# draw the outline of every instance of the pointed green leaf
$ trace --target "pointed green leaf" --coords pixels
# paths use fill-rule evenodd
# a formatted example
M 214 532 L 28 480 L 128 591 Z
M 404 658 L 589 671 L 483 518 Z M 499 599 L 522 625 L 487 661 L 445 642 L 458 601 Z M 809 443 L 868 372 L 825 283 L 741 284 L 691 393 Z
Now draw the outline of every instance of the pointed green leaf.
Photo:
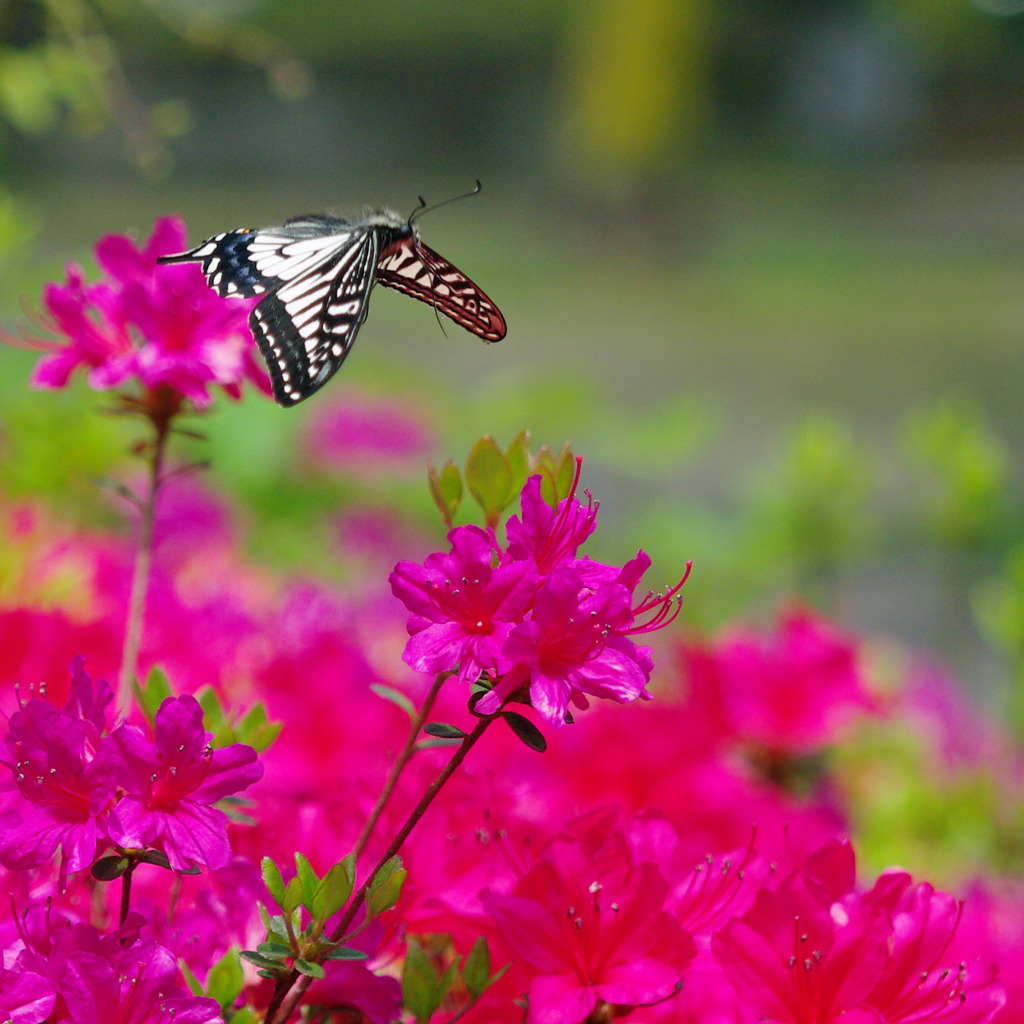
M 263 955 L 254 951 L 247 950 L 242 950 L 239 954 L 240 958 L 264 970 L 273 972 L 274 976 L 287 970 L 286 966 L 282 963 L 272 958 Z
M 466 956 L 462 974 L 464 985 L 472 997 L 478 998 L 488 986 L 488 979 L 490 972 L 490 956 L 488 946 L 485 938 L 481 935 L 474 943 L 470 953 Z
M 547 741 L 536 725 L 523 716 L 511 711 L 502 711 L 501 716 L 520 740 L 531 749 L 543 753 L 547 748 Z
M 285 916 L 290 916 L 303 902 L 303 887 L 300 879 L 297 875 L 290 880 L 285 888 L 284 898 L 280 907 L 284 912 Z
M 492 438 L 488 436 L 479 440 L 472 448 L 466 463 L 465 475 L 467 487 L 484 514 L 486 523 L 493 527 L 497 526 L 501 513 L 508 503 L 513 477 L 511 466 Z
M 237 730 L 237 741 L 245 743 L 251 746 L 258 752 L 262 752 L 269 748 L 280 732 L 283 722 L 270 722 L 267 717 L 265 706 L 262 702 L 257 702 L 249 710 L 242 719 Z
M 423 741 L 417 742 L 414 749 L 418 751 L 422 750 L 442 748 L 458 746 L 462 740 L 454 739 L 431 738 Z
M 467 734 L 463 729 L 451 724 L 439 722 L 427 723 L 424 727 L 424 732 L 433 737 L 445 739 L 463 739 Z
M 269 957 L 276 959 L 281 959 L 291 956 L 293 952 L 292 948 L 285 944 L 274 941 L 266 941 L 257 945 L 257 952 Z
M 261 870 L 264 883 L 268 891 L 279 907 L 283 908 L 285 885 L 280 871 L 277 865 L 269 856 L 264 856 L 261 862 Z
M 370 689 L 383 699 L 391 702 L 406 712 L 410 719 L 415 718 L 416 712 L 416 708 L 410 699 L 403 693 L 395 688 L 379 684 L 371 684 Z
M 247 1005 L 241 1008 L 228 1019 L 228 1024 L 256 1024 L 256 1018 L 253 1009 Z
M 232 1005 L 240 994 L 244 985 L 244 977 L 240 959 L 238 946 L 232 946 L 211 968 L 207 976 L 205 994 L 216 1001 L 224 1009 Z
M 413 1014 L 417 1022 L 424 1022 L 429 1020 L 440 1004 L 440 1000 L 436 999 L 437 976 L 432 963 L 415 939 L 410 938 L 407 943 L 402 975 L 402 999 L 404 1007 Z
M 302 896 L 301 903 L 312 915 L 312 903 L 314 894 L 320 882 L 320 878 L 312 868 L 308 860 L 303 854 L 295 852 L 295 860 L 297 872 L 296 877 L 300 880 L 302 888 Z
M 112 881 L 122 876 L 131 864 L 128 857 L 117 855 L 109 855 L 101 858 L 94 863 L 91 870 L 93 877 L 101 881 Z
M 396 856 L 389 859 L 382 867 L 375 877 L 367 894 L 366 903 L 368 915 L 371 919 L 394 905 L 398 900 L 406 874 L 400 858 Z
M 361 961 L 369 958 L 369 954 L 361 950 L 345 947 L 341 947 L 332 950 L 323 957 L 324 960 L 343 961 Z
M 566 442 L 553 462 L 552 470 L 555 483 L 556 503 L 567 497 L 570 492 L 576 473 L 576 462 L 568 442 Z
M 294 962 L 294 969 L 303 974 L 315 979 L 321 979 L 325 977 L 325 973 L 324 968 L 320 965 L 298 957 Z
M 452 460 L 448 460 L 438 472 L 432 464 L 428 464 L 428 486 L 432 497 L 439 510 L 446 525 L 450 528 L 454 525 L 454 517 L 462 498 L 463 486 L 459 470 Z
M 225 731 L 226 723 L 224 711 L 218 694 L 211 686 L 203 686 L 195 695 L 203 711 L 203 719 L 205 728 L 217 736 Z
M 557 490 L 557 486 L 551 467 L 546 465 L 538 466 L 535 472 L 541 476 L 540 495 L 546 504 L 553 508 L 557 508 L 559 501 Z
M 315 920 L 324 921 L 338 912 L 348 899 L 352 891 L 352 880 L 345 864 L 341 862 L 332 866 L 318 885 L 313 895 L 311 912 Z
M 188 965 L 183 959 L 179 959 L 179 967 L 186 984 L 190 991 L 194 996 L 201 996 L 205 995 L 203 986 Z
M 508 503 L 512 501 L 518 496 L 530 475 L 529 431 L 524 429 L 519 433 L 506 450 L 505 454 L 511 473 L 510 492 L 508 498 Z
M 167 674 L 160 668 L 154 665 L 147 675 L 145 682 L 141 685 L 135 680 L 132 688 L 137 701 L 148 721 L 152 723 L 155 717 L 156 712 L 163 700 L 173 695 Z

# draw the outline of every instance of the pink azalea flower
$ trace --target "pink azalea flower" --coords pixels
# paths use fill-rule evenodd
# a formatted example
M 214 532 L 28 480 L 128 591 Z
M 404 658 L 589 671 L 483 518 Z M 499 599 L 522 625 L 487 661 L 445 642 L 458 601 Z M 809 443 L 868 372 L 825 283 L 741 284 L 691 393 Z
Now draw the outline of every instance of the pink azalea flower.
M 775 636 L 763 638 L 740 632 L 718 644 L 715 654 L 718 682 L 725 713 L 735 733 L 772 751 L 787 754 L 804 754 L 836 741 L 857 712 L 874 707 L 858 662 L 855 644 L 810 612 L 798 610 L 785 615 Z
M 214 750 L 209 744 L 213 734 L 203 731 L 202 708 L 192 696 L 165 699 L 155 715 L 153 740 L 139 727 L 124 723 L 110 736 L 125 763 L 125 773 L 120 780 L 126 792 L 113 813 L 109 825 L 110 836 L 117 844 L 129 848 L 158 848 L 166 854 L 172 867 L 181 870 L 200 863 L 216 869 L 228 864 L 231 854 L 226 832 L 226 816 L 212 804 L 247 787 L 260 779 L 264 771 L 251 747 L 238 743 Z
M 581 471 L 582 459 L 578 457 L 575 475 L 570 494 L 560 502 L 557 510 L 553 510 L 541 496 L 541 475 L 535 475 L 528 480 L 521 494 L 521 517 L 511 516 L 506 523 L 507 549 L 506 557 L 511 560 L 531 560 L 540 574 L 546 574 L 555 566 L 575 559 L 578 548 L 594 532 L 599 505 L 587 491 L 588 504 L 584 507 L 575 497 Z
M 0 1015 L 4 1021 L 13 1024 L 40 1024 L 48 1018 L 56 1002 L 56 993 L 46 978 L 30 971 L 23 971 L 0 969 Z
M 479 898 L 513 951 L 532 968 L 534 976 L 528 988 L 528 1024 L 577 1024 L 603 1006 L 622 1009 L 658 1003 L 676 994 L 695 951 L 693 941 L 664 908 L 669 886 L 652 863 L 633 863 L 624 836 L 616 830 L 608 831 L 608 815 L 597 812 L 578 821 L 568 834 L 549 843 L 540 858 L 507 895 L 485 890 Z
M 246 319 L 252 303 L 222 300 L 208 286 L 196 263 L 157 267 L 156 257 L 181 250 L 186 246 L 186 228 L 180 219 L 165 217 L 157 220 L 151 238 L 139 249 L 128 236 L 107 235 L 96 246 L 97 259 L 107 278 L 89 286 L 77 266 L 68 266 L 66 284 L 49 284 L 43 296 L 48 328 L 65 339 L 67 343 L 39 342 L 52 351 L 38 363 L 32 379 L 34 387 L 62 389 L 79 366 L 85 369 L 90 386 L 98 391 L 117 388 L 136 379 L 148 390 L 163 386 L 201 408 L 211 404 L 210 386 L 217 386 L 236 398 L 245 379 L 269 393 L 268 378 L 257 362 Z
M 624 586 L 609 583 L 593 593 L 584 589 L 580 575 L 567 565 L 552 570 L 537 594 L 530 621 L 516 626 L 509 634 L 502 651 L 505 661 L 513 666 L 476 707 L 481 714 L 494 713 L 512 692 L 525 683 L 529 686 L 530 703 L 550 725 L 563 725 L 569 705 L 584 709 L 589 706 L 587 694 L 626 703 L 639 697 L 651 698 L 645 688 L 652 668 L 649 649 L 638 646 L 624 636 L 632 622 L 631 596 Z
M 324 469 L 367 476 L 409 468 L 412 463 L 420 463 L 429 452 L 434 440 L 421 417 L 411 411 L 409 402 L 374 398 L 350 390 L 346 395 L 335 394 L 333 399 L 317 405 L 306 423 L 301 451 L 310 462 Z
M 73 1024 L 105 1024 L 114 1020 L 120 1024 L 221 1024 L 220 1006 L 212 999 L 187 995 L 178 982 L 179 974 L 178 963 L 171 952 L 149 940 L 140 940 L 110 959 L 90 952 L 76 952 L 68 957 L 56 983 L 67 1010 L 67 1020 Z
M 407 629 L 411 635 L 402 658 L 415 670 L 434 673 L 458 668 L 459 679 L 473 684 L 485 670 L 500 671 L 504 666 L 500 650 L 516 622 L 523 620 L 536 586 L 527 563 L 519 562 L 491 567 L 497 555 L 492 535 L 476 526 L 463 526 L 450 531 L 451 554 L 430 554 L 423 565 L 401 561 L 389 578 L 393 590 L 410 611 Z
M 848 843 L 833 842 L 820 850 L 774 892 L 761 890 L 748 914 L 729 923 L 713 937 L 713 951 L 747 1007 L 757 1016 L 786 1024 L 828 1024 L 841 1021 L 862 1024 L 913 1024 L 933 1018 L 956 1024 L 982 1024 L 992 1019 L 1005 1001 L 992 965 L 979 961 L 955 964 L 944 961 L 960 915 L 953 900 L 927 886 L 909 887 L 909 877 L 902 873 L 883 875 L 869 894 L 854 892 L 854 857 Z
M 79 657 L 71 661 L 72 681 L 70 697 L 61 712 L 47 701 L 32 697 L 11 718 L 0 760 L 10 768 L 20 794 L 33 805 L 17 824 L 0 832 L 0 860 L 10 868 L 35 867 L 49 858 L 59 846 L 62 852 L 61 877 L 92 865 L 99 842 L 107 836 L 106 823 L 115 795 L 119 762 L 104 740 L 105 708 L 112 696 L 108 684 L 100 680 L 95 686 L 83 667 L 84 659 Z

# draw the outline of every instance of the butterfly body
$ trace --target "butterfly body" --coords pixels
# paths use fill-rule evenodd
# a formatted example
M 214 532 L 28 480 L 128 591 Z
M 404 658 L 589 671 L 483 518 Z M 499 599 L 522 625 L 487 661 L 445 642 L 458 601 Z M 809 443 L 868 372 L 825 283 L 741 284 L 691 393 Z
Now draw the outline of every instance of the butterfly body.
M 354 221 L 322 214 L 292 218 L 279 227 L 234 230 L 213 236 L 187 252 L 158 258 L 160 262 L 198 262 L 210 286 L 223 297 L 261 297 L 249 317 L 250 326 L 270 373 L 275 399 L 283 406 L 295 405 L 315 392 L 340 369 L 366 316 L 370 291 L 376 282 L 422 300 L 488 342 L 499 341 L 506 332 L 504 319 L 492 301 L 458 269 L 421 242 L 416 225 L 390 210 L 378 210 Z

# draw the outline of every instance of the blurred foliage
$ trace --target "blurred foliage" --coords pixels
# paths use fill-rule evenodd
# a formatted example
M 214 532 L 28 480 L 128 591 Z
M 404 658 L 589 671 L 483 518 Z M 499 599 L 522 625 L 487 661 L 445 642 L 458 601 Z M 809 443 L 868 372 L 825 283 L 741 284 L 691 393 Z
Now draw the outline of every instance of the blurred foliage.
M 946 400 L 934 408 L 912 411 L 906 418 L 901 435 L 902 445 L 915 478 L 914 496 L 920 507 L 920 517 L 929 533 L 938 544 L 964 551 L 975 551 L 993 547 L 1001 534 L 1005 535 L 1010 483 L 1010 459 L 1006 443 L 986 423 L 981 409 L 973 402 Z

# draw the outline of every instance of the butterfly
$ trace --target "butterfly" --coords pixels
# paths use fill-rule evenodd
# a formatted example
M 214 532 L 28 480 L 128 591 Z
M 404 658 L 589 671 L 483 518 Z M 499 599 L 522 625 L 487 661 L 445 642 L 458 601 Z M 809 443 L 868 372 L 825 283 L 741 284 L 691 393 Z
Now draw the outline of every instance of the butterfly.
M 270 373 L 275 400 L 282 406 L 294 406 L 320 389 L 341 367 L 367 314 L 370 290 L 378 283 L 423 301 L 489 343 L 499 341 L 506 333 L 506 321 L 492 300 L 460 270 L 421 242 L 414 219 L 428 209 L 423 198 L 408 219 L 384 208 L 355 221 L 321 214 L 292 218 L 279 227 L 234 230 L 214 235 L 187 252 L 158 257 L 160 263 L 199 262 L 208 284 L 223 297 L 262 297 L 250 314 L 249 324 Z

